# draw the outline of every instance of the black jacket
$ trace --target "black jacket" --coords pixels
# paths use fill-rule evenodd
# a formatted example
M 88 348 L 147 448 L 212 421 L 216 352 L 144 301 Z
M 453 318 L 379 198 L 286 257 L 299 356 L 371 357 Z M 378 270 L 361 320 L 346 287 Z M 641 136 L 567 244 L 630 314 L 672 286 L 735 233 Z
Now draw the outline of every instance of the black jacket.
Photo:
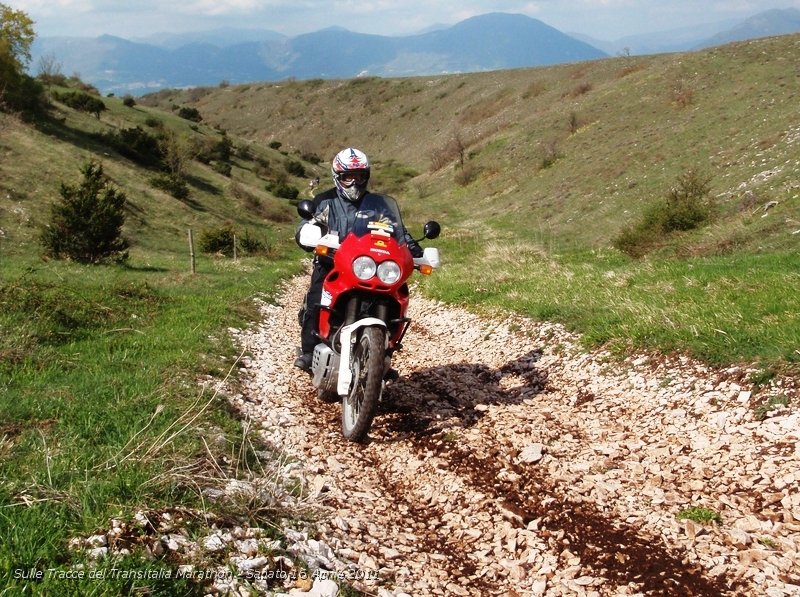
M 316 195 L 313 199 L 315 222 L 323 227 L 323 234 L 334 232 L 338 234 L 340 241 L 354 228 L 355 215 L 358 211 L 363 198 L 356 202 L 347 201 L 340 198 L 334 187 Z M 403 226 L 404 237 L 413 257 L 420 257 L 424 254 L 422 249 Z M 309 221 L 303 219 L 298 227 L 295 238 L 298 239 L 300 228 Z M 303 246 L 297 244 L 307 251 L 313 250 Z

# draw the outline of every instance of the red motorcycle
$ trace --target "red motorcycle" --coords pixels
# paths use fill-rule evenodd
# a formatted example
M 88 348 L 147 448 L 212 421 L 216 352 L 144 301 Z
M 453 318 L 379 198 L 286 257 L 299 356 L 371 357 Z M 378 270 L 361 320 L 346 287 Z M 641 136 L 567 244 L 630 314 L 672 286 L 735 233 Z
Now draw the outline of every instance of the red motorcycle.
M 438 249 L 426 247 L 422 258 L 413 258 L 405 240 L 404 229 L 396 202 L 392 198 L 377 194 L 368 194 L 364 198 L 356 215 L 354 229 L 340 242 L 337 234 L 323 235 L 319 226 L 307 224 L 300 229 L 299 242 L 305 246 L 314 247 L 317 258 L 332 260 L 332 267 L 323 284 L 318 330 L 320 341 L 314 349 L 311 370 L 312 382 L 322 400 L 329 402 L 342 401 L 342 432 L 346 439 L 358 442 L 365 438 L 371 426 L 386 380 L 395 373 L 391 367 L 392 354 L 402 348 L 401 342 L 411 321 L 406 315 L 409 298 L 408 279 L 416 268 L 426 276 L 439 266 Z M 431 221 L 424 225 L 424 239 L 436 239 L 441 231 L 438 223 Z M 298 206 L 298 213 L 306 220 L 313 220 L 313 203 L 303 200 Z

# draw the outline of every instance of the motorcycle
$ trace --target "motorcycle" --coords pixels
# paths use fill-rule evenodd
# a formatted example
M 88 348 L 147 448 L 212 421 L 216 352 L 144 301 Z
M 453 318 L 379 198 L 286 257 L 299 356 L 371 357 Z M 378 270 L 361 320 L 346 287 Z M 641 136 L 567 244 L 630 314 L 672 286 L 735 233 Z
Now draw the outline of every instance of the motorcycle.
M 407 245 L 398 207 L 392 198 L 377 194 L 367 194 L 362 201 L 352 231 L 340 242 L 338 234 L 322 234 L 322 229 L 311 222 L 301 227 L 298 239 L 303 246 L 313 247 L 318 259 L 328 260 L 332 267 L 324 281 L 317 329 L 320 341 L 314 349 L 310 374 L 319 398 L 327 402 L 342 401 L 342 434 L 349 441 L 360 442 L 367 436 L 377 409 L 386 381 L 397 375 L 391 366 L 392 355 L 402 349 L 402 342 L 411 321 L 406 315 L 409 298 L 408 280 L 415 269 L 428 276 L 441 264 L 437 248 L 425 248 L 422 257 L 414 259 Z M 440 232 L 439 224 L 430 220 L 424 225 L 423 239 L 436 239 Z M 298 204 L 298 213 L 305 220 L 313 220 L 313 203 L 306 200 Z

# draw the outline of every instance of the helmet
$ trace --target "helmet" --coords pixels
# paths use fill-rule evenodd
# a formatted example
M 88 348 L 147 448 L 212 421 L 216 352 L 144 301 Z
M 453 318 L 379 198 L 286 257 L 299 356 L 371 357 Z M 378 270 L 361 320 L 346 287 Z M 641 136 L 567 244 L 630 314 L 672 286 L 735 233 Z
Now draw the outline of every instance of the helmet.
M 365 194 L 370 175 L 370 167 L 368 158 L 363 152 L 354 148 L 348 148 L 339 152 L 332 161 L 332 176 L 338 194 L 342 199 L 353 202 L 357 201 Z

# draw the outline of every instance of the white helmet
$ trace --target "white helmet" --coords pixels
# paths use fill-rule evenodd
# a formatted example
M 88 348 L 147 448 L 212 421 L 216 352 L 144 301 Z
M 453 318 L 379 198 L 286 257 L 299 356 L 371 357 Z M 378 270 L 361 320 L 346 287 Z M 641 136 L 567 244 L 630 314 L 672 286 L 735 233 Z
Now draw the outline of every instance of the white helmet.
M 354 148 L 348 148 L 339 152 L 332 161 L 332 174 L 334 183 L 340 198 L 353 202 L 357 201 L 365 194 L 370 175 L 370 167 L 368 157 L 361 151 Z

